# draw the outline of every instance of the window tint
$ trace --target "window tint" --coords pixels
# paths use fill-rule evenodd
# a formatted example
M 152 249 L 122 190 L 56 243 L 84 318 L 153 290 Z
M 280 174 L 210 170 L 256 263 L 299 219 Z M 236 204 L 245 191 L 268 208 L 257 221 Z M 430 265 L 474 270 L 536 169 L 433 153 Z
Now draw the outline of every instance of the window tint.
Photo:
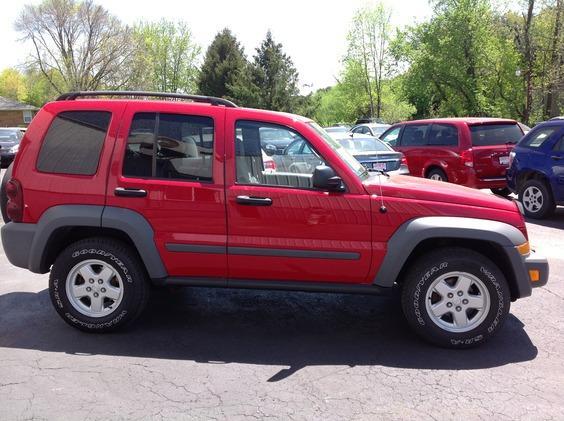
M 458 146 L 458 130 L 455 126 L 442 124 L 433 124 L 430 131 L 429 136 L 428 145 L 441 146 Z
M 553 133 L 558 129 L 554 127 L 546 127 L 533 131 L 524 141 L 522 145 L 534 148 L 539 148 L 546 140 L 550 138 Z
M 295 188 L 313 188 L 312 181 L 312 176 L 316 166 L 323 164 L 323 161 L 306 140 L 297 133 L 284 127 L 265 123 L 250 121 L 238 121 L 236 125 L 236 139 L 235 143 L 237 183 L 244 184 L 253 184 L 290 187 Z M 261 148 L 262 133 L 267 132 L 266 128 L 277 130 L 278 134 L 288 138 L 300 138 L 286 149 L 284 154 L 271 156 L 276 165 L 274 170 L 265 168 L 263 159 L 265 155 Z M 300 151 L 302 144 L 304 148 Z
M 564 152 L 564 135 L 560 138 L 559 142 L 555 145 L 554 150 L 554 151 L 563 152 Z
M 492 124 L 476 125 L 470 126 L 472 141 L 472 146 L 485 146 L 500 145 L 508 143 L 516 143 L 524 136 L 519 126 L 516 124 Z
M 383 136 L 381 138 L 382 140 L 392 146 L 396 146 L 401 128 L 401 126 L 393 129 L 389 131 Z
M 37 168 L 41 172 L 81 175 L 94 175 L 97 169 L 101 152 L 109 125 L 112 113 L 95 111 L 70 111 L 58 114 L 53 121 L 47 132 L 38 157 Z
M 403 132 L 401 139 L 401 146 L 422 146 L 426 145 L 426 136 L 429 126 L 430 125 L 406 125 Z
M 123 175 L 135 177 L 204 181 L 212 181 L 213 144 L 214 134 L 213 119 L 208 117 L 171 114 L 138 113 L 133 118 L 124 159 Z

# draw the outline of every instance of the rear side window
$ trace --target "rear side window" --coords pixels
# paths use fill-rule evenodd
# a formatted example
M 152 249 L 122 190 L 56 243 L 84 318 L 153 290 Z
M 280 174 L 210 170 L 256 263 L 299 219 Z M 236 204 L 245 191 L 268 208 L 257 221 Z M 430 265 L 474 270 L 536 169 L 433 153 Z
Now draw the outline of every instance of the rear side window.
M 433 146 L 458 146 L 458 130 L 455 126 L 443 124 L 433 124 L 429 136 L 428 145 Z
M 429 125 L 406 125 L 402 134 L 401 141 L 401 146 L 423 146 L 427 144 L 426 137 L 427 132 L 429 128 Z
M 382 136 L 381 135 L 380 139 L 392 146 L 396 146 L 398 142 L 398 138 L 401 130 L 401 126 L 400 126 L 390 130 Z
M 89 111 L 69 111 L 58 114 L 53 121 L 47 132 L 39 153 L 37 164 L 37 169 L 42 172 L 76 175 L 92 175 L 96 173 L 100 156 L 111 118 L 111 112 Z
M 133 118 L 124 158 L 123 175 L 133 177 L 202 181 L 212 181 L 213 142 L 214 138 L 214 126 L 213 119 L 209 117 L 172 114 L 144 113 L 138 113 Z
M 541 129 L 533 131 L 523 142 L 522 146 L 527 146 L 533 148 L 538 148 L 542 146 L 545 142 L 545 141 L 549 139 L 556 130 L 557 132 L 557 128 L 553 127 L 546 127 Z
M 564 134 L 556 145 L 555 144 L 554 150 L 560 152 L 564 152 Z
M 470 126 L 472 142 L 472 146 L 486 146 L 501 145 L 509 143 L 516 143 L 524 136 L 519 126 L 516 124 L 490 124 Z

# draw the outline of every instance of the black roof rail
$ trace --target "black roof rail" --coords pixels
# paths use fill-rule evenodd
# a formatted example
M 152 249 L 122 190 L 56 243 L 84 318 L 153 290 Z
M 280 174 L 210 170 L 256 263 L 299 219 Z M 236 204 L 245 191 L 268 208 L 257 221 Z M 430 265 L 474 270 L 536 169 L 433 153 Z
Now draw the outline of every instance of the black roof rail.
M 230 101 L 222 98 L 207 96 L 193 95 L 189 94 L 171 93 L 152 92 L 144 91 L 77 91 L 75 92 L 70 92 L 60 95 L 57 99 L 57 101 L 74 100 L 80 97 L 109 96 L 141 97 L 169 98 L 178 99 L 186 99 L 194 102 L 209 103 L 212 105 L 222 105 L 228 107 L 237 107 L 237 105 Z

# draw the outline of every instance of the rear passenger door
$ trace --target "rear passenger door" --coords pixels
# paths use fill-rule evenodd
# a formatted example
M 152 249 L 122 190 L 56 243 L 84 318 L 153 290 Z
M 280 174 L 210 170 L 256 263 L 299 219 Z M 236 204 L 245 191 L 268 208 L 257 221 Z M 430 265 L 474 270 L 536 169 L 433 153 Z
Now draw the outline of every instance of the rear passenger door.
M 402 132 L 399 145 L 396 149 L 404 153 L 408 162 L 410 173 L 416 176 L 424 177 L 424 167 L 427 160 L 432 157 L 428 152 L 427 147 L 427 136 L 430 124 L 406 124 Z
M 223 162 L 224 146 L 223 128 L 224 108 L 215 106 L 167 103 L 141 102 L 129 104 L 124 114 L 115 147 L 114 160 L 108 185 L 108 205 L 134 210 L 146 218 L 154 231 L 154 239 L 169 276 L 225 278 L 227 273 L 226 250 L 227 237 L 224 192 Z

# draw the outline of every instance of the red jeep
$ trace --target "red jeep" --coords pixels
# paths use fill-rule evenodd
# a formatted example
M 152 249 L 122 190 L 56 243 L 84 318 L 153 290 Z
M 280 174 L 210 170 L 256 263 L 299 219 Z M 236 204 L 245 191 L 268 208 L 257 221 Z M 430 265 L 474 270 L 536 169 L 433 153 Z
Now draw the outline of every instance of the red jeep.
M 446 181 L 475 188 L 488 188 L 497 194 L 506 195 L 510 194 L 506 180 L 506 172 L 509 166 L 509 155 L 514 146 L 523 137 L 523 131 L 515 120 L 487 118 L 443 118 L 439 119 L 418 120 L 394 124 L 380 137 L 395 149 L 404 153 L 408 163 L 410 174 L 440 181 Z
M 5 185 L 7 222 L 2 228 L 4 250 L 11 263 L 37 273 L 50 273 L 49 291 L 56 310 L 67 323 L 84 331 L 101 332 L 120 328 L 138 317 L 147 299 L 151 284 L 243 288 L 256 288 L 347 293 L 381 293 L 401 288 L 403 310 L 411 326 L 426 339 L 443 346 L 466 347 L 484 342 L 498 330 L 508 314 L 511 301 L 531 295 L 531 288 L 548 282 L 548 262 L 530 252 L 523 216 L 514 202 L 463 187 L 367 170 L 311 120 L 295 115 L 237 107 L 227 100 L 201 96 L 131 92 L 68 93 L 43 107 L 27 131 Z M 296 158 L 292 173 L 264 166 L 261 133 L 268 129 L 283 130 L 293 139 L 303 139 L 324 164 L 313 166 Z M 94 98 L 113 95 L 124 99 Z M 174 100 L 148 100 L 154 97 Z

